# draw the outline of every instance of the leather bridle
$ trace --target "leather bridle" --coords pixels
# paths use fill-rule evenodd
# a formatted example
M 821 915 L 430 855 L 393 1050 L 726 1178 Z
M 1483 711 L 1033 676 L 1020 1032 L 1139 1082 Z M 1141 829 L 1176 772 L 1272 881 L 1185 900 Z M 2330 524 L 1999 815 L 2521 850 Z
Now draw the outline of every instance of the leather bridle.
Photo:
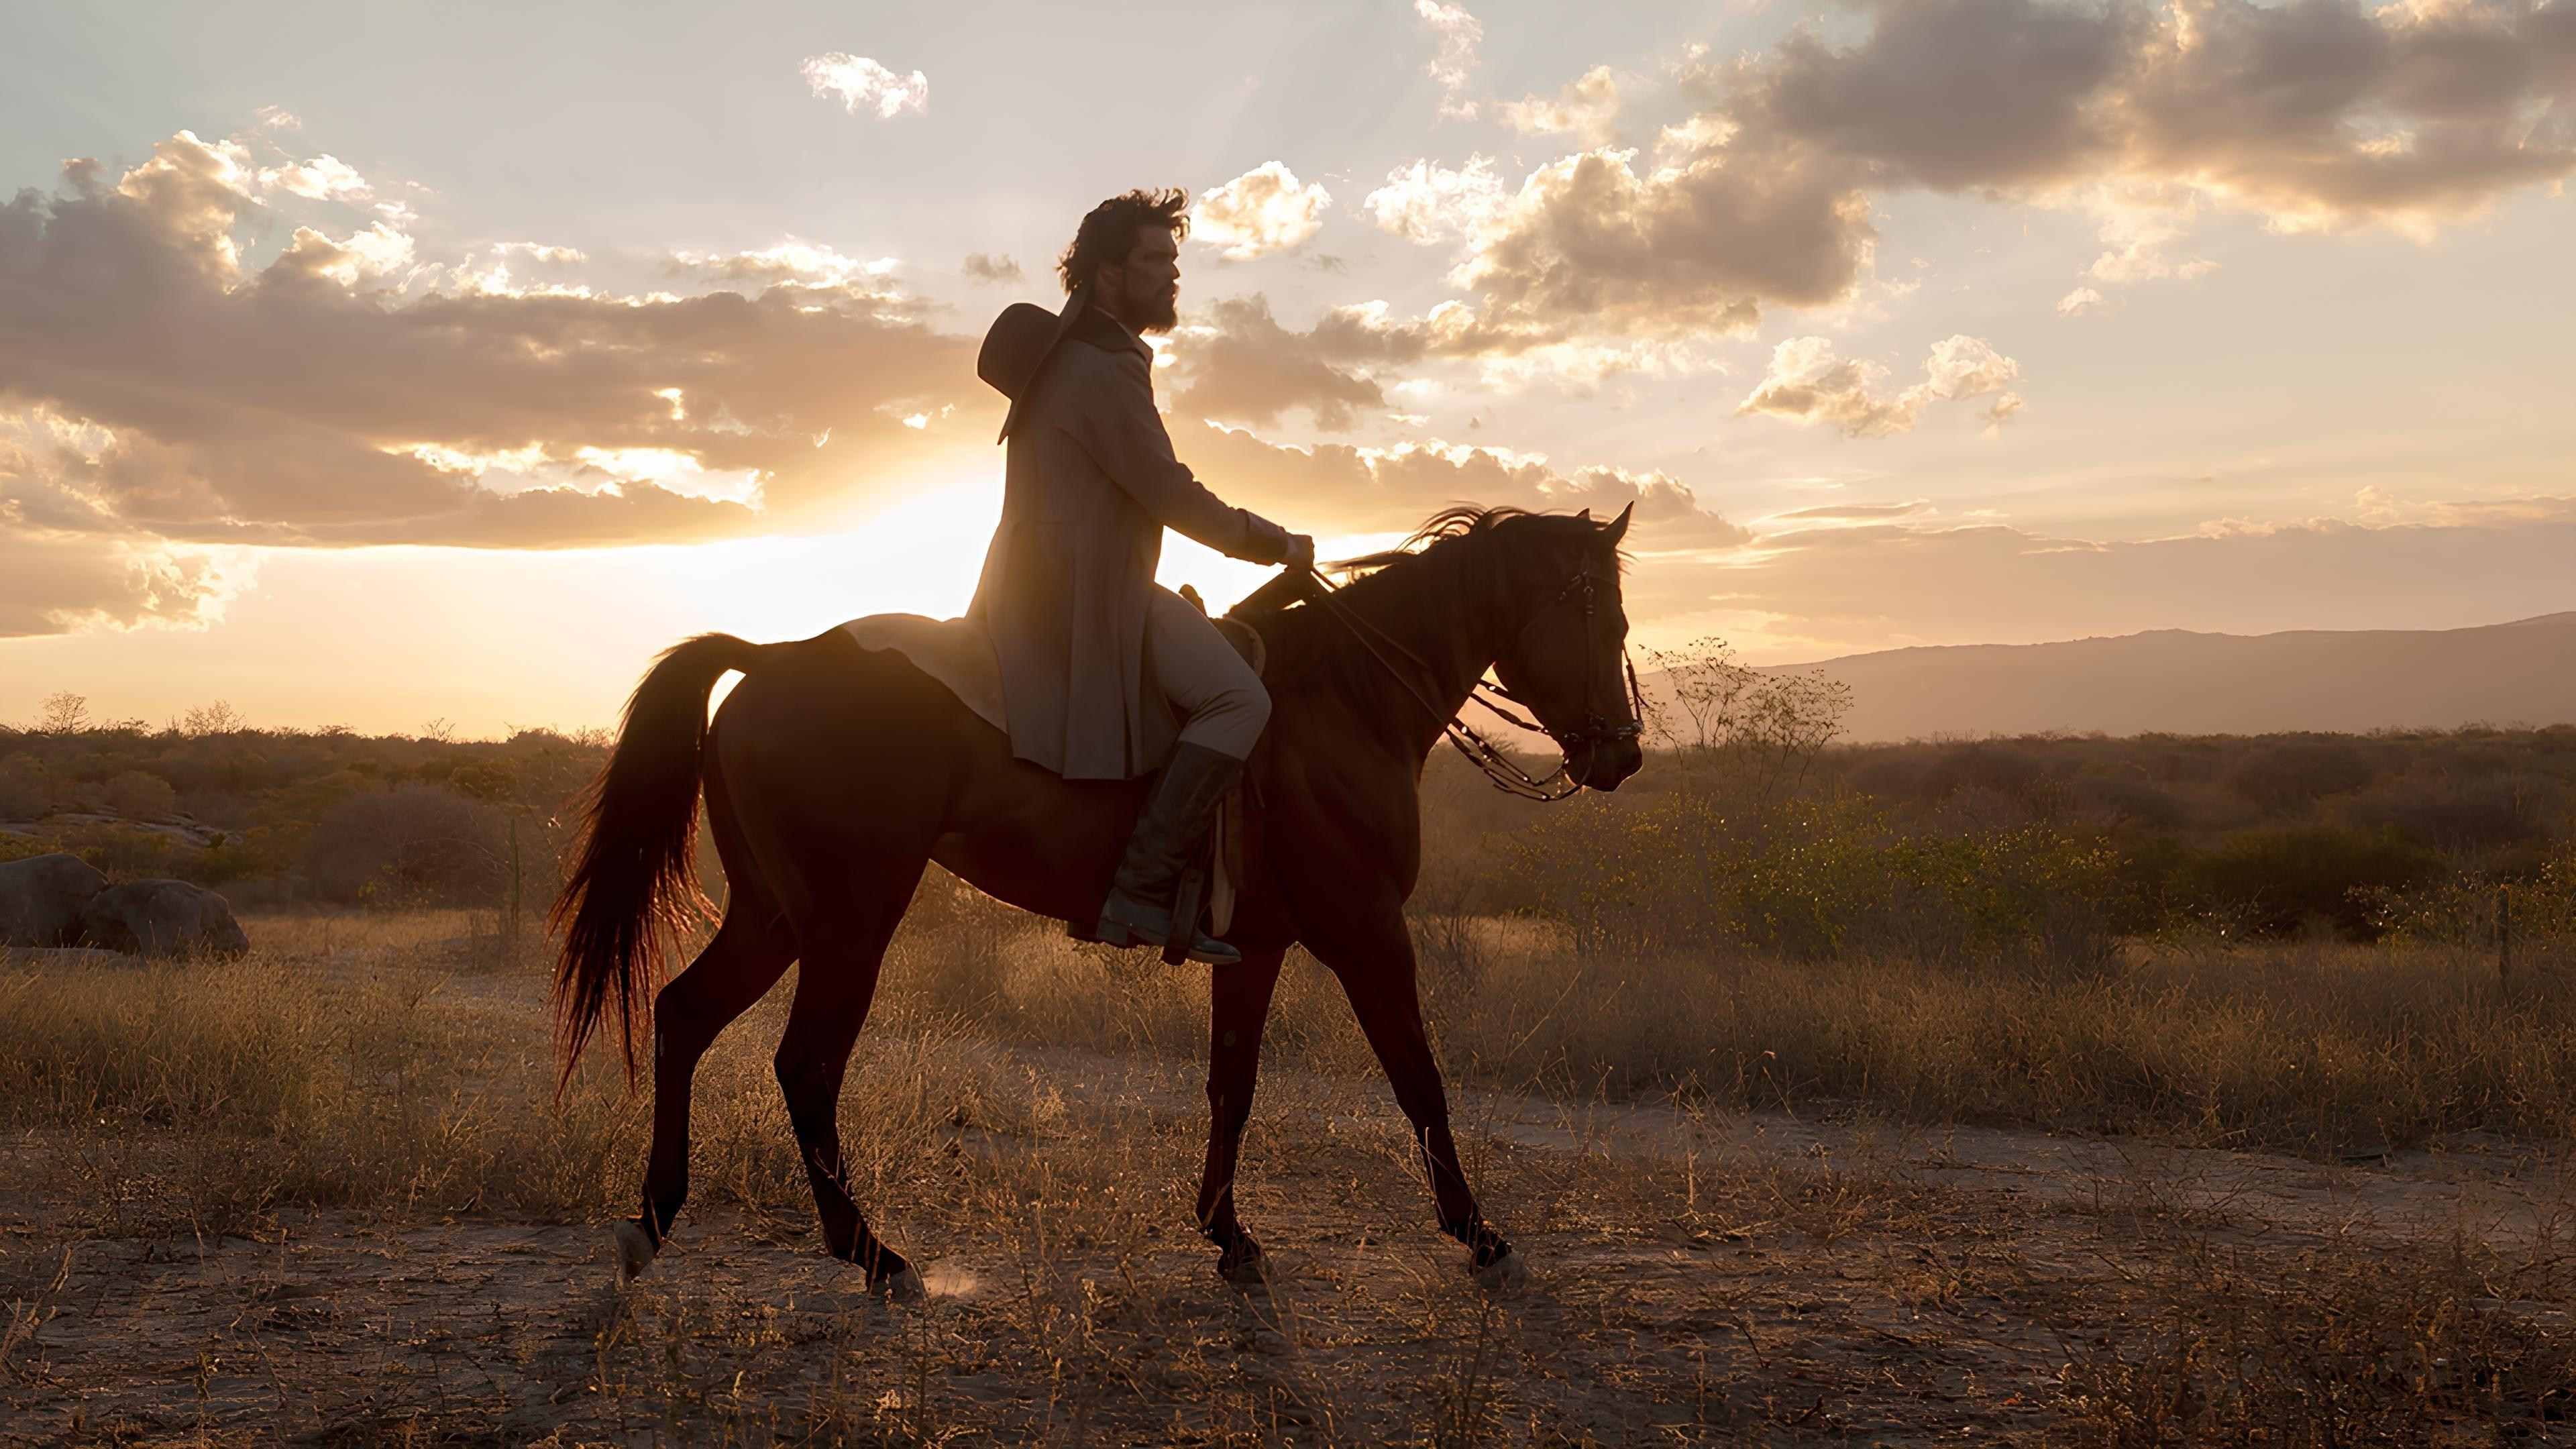
M 1468 696 L 1509 725 L 1551 739 L 1561 751 L 1559 768 L 1547 777 L 1532 776 L 1498 746 L 1471 727 L 1457 713 L 1444 714 L 1414 678 L 1401 669 L 1378 647 L 1382 643 L 1404 657 L 1422 677 L 1436 677 L 1435 670 L 1404 644 L 1342 603 L 1335 585 L 1310 569 L 1309 574 L 1318 589 L 1314 600 L 1337 619 L 1440 725 L 1445 738 L 1499 790 L 1527 799 L 1550 802 L 1569 798 L 1583 787 L 1568 774 L 1574 750 L 1636 739 L 1642 735 L 1642 699 L 1635 672 L 1623 646 L 1621 664 L 1627 691 L 1628 721 L 1605 721 L 1596 709 L 1588 709 L 1582 727 L 1562 731 L 1537 719 L 1537 707 L 1498 684 L 1479 677 L 1471 683 Z M 1530 616 L 1512 642 L 1514 651 L 1542 618 L 1558 606 L 1577 599 L 1581 605 L 1587 689 L 1595 673 L 1597 582 L 1588 562 L 1571 575 L 1553 598 Z

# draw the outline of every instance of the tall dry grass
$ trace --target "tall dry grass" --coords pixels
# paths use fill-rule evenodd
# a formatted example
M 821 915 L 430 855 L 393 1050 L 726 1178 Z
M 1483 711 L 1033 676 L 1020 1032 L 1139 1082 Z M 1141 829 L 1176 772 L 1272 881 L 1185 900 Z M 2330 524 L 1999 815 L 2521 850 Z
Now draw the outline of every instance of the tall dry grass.
M 24 953 L 0 958 L 0 1121 L 70 1152 L 97 1189 L 86 1201 L 119 1228 L 229 1231 L 282 1207 L 355 1209 L 405 1217 L 476 1212 L 578 1220 L 625 1207 L 648 1135 L 645 1099 L 631 1094 L 612 1059 L 588 1061 L 558 1097 L 542 1009 L 543 971 L 534 961 L 494 962 L 491 937 L 426 939 L 421 917 L 254 920 L 255 951 L 239 961 L 103 962 L 89 954 Z M 696 1095 L 697 1200 L 801 1221 L 812 1208 L 767 1056 L 784 1012 L 775 998 L 729 1035 L 700 1070 Z M 853 1177 L 874 1184 L 956 1122 L 1007 1116 L 1018 1096 L 991 1090 L 988 1070 L 927 1019 L 907 1030 L 871 1033 L 851 1071 L 842 1109 L 867 1127 L 851 1140 Z M 460 913 L 436 913 L 426 930 L 457 921 Z
M 2165 946 L 2104 963 L 1952 965 L 1876 957 L 1796 961 L 1747 953 L 1585 956 L 1538 924 L 1435 915 L 1417 923 L 1425 1005 L 1448 1073 L 1461 1083 L 1579 1099 L 1677 1096 L 1735 1109 L 1854 1104 L 1923 1123 L 2011 1124 L 2327 1154 L 2476 1130 L 2548 1139 L 2576 1136 L 2576 1001 L 2537 963 L 2508 991 L 2485 956 L 2455 947 Z M 219 1225 L 285 1205 L 586 1217 L 624 1206 L 646 1135 L 643 1109 L 609 1059 L 593 1060 L 556 1096 L 532 942 L 513 961 L 463 913 L 257 919 L 254 952 L 240 961 L 151 964 L 21 956 L 0 967 L 0 1122 L 85 1145 L 130 1209 Z M 1026 1118 L 1032 1095 L 982 1043 L 1187 1061 L 1205 1052 L 1205 976 L 1081 944 L 957 887 L 940 886 L 899 940 L 843 1101 L 861 1182 L 890 1182 L 966 1124 Z M 697 1201 L 801 1220 L 810 1208 L 768 1061 L 789 991 L 781 989 L 726 1036 L 701 1069 L 696 1096 Z M 1376 1070 L 1331 974 L 1299 955 L 1284 976 L 1264 1054 L 1270 1062 L 1367 1083 Z
M 2245 946 L 2216 940 L 1962 964 L 1885 955 L 1796 960 L 1749 951 L 1586 953 L 1541 923 L 1428 913 L 1414 923 L 1426 1009 L 1449 1074 L 1482 1085 L 1581 1098 L 1687 1095 L 1742 1109 L 1861 1102 L 1916 1120 L 2155 1135 L 2189 1143 L 2321 1152 L 2411 1144 L 2440 1133 L 2484 1131 L 2549 1138 L 2576 1137 L 2576 1000 L 2563 965 L 2532 958 L 2509 988 L 2488 953 L 2457 946 L 2376 947 L 2323 941 Z M 1140 958 L 1067 943 L 1040 924 L 956 887 L 930 886 L 922 919 L 898 941 L 888 992 L 915 1013 L 1013 1043 L 1188 1056 L 1205 1052 L 1205 982 Z M 1372 1070 L 1331 974 L 1292 955 L 1264 1051 L 1269 1057 L 1339 1074 Z

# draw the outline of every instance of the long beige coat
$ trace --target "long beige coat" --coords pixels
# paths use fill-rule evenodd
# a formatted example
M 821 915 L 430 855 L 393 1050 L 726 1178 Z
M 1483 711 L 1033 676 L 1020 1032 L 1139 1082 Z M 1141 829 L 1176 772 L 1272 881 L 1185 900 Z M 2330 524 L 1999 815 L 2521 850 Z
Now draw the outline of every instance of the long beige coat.
M 1177 735 L 1178 721 L 1149 680 L 1145 651 L 1147 604 L 1166 526 L 1239 560 L 1273 564 L 1286 558 L 1289 536 L 1280 526 L 1218 500 L 1176 457 L 1153 398 L 1150 348 L 1106 314 L 1086 310 L 1048 356 L 1010 423 L 1004 508 L 970 610 L 989 630 L 999 663 L 1014 753 L 1068 779 L 1125 779 L 1157 769 Z

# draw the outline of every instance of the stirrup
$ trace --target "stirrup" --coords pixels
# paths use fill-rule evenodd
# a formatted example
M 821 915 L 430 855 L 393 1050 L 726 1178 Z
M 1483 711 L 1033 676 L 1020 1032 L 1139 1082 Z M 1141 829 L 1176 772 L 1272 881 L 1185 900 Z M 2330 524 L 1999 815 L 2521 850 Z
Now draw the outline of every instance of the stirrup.
M 1095 938 L 1118 947 L 1147 946 L 1163 948 L 1168 958 L 1174 933 L 1172 914 L 1145 902 L 1135 901 L 1113 892 L 1094 929 Z M 1234 947 L 1192 928 L 1184 954 L 1189 961 L 1212 966 L 1227 966 L 1240 963 L 1243 955 Z M 1157 920 L 1137 921 L 1122 918 L 1112 913 L 1122 899 L 1138 914 L 1161 917 Z

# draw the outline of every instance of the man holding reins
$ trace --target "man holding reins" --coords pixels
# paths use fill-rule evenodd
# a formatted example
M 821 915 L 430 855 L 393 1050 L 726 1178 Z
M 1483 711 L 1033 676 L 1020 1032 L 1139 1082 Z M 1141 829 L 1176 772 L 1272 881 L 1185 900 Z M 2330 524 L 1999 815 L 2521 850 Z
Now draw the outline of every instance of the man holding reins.
M 1221 966 L 1241 959 L 1234 949 L 1173 918 L 1173 896 L 1190 854 L 1266 725 L 1271 705 L 1261 680 L 1196 608 L 1153 582 L 1166 526 L 1238 560 L 1303 568 L 1314 564 L 1313 539 L 1219 500 L 1176 457 L 1152 396 L 1152 351 L 1141 338 L 1177 325 L 1178 243 L 1187 232 L 1186 193 L 1136 191 L 1104 202 L 1085 217 L 1057 268 L 1069 299 L 1059 315 L 1025 303 L 1009 308 L 987 333 L 978 373 L 1014 400 L 1002 432 L 1008 443 L 1005 504 L 969 614 L 987 627 L 999 662 L 1013 753 L 1069 779 L 1130 779 L 1159 768 L 1095 928 L 1109 943 L 1162 945 L 1186 931 L 1191 959 Z

